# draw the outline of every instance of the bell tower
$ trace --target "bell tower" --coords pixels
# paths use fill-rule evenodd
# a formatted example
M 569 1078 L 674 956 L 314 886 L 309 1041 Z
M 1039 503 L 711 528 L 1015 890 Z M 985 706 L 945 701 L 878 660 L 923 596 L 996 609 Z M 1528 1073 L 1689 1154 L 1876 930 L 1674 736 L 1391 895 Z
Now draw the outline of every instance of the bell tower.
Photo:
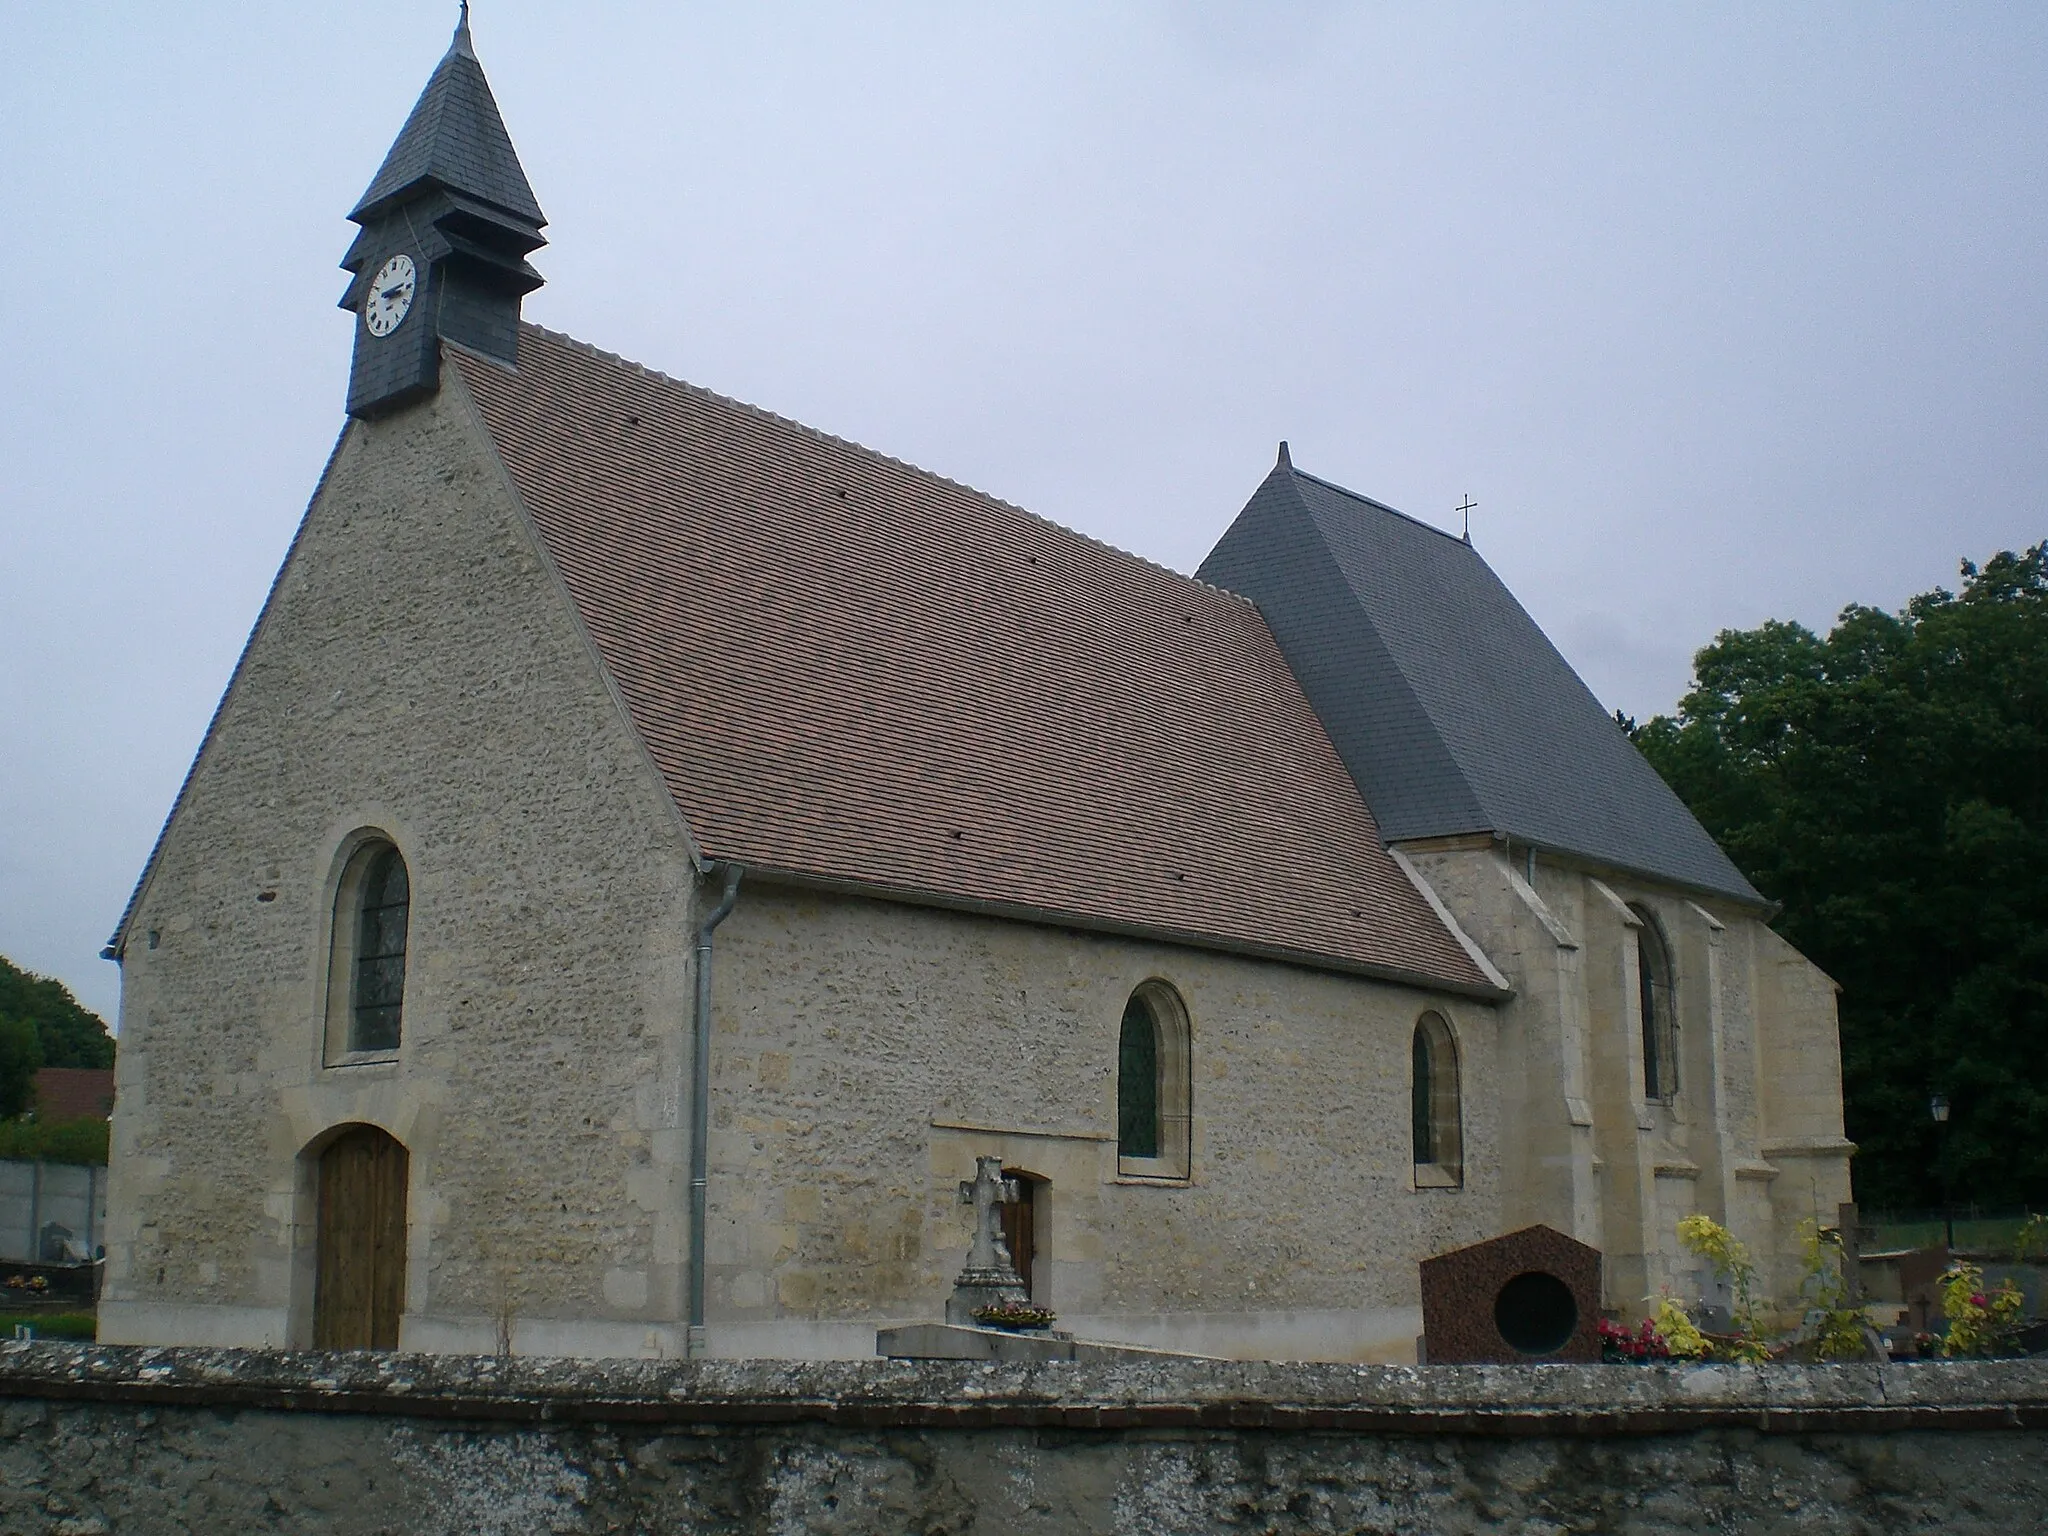
M 349 217 L 361 229 L 340 265 L 353 276 L 339 304 L 357 317 L 347 407 L 352 416 L 372 417 L 395 409 L 436 390 L 442 338 L 516 364 L 521 298 L 545 281 L 525 258 L 544 243 L 545 221 L 518 160 L 472 44 L 466 0 L 452 40 L 377 173 Z

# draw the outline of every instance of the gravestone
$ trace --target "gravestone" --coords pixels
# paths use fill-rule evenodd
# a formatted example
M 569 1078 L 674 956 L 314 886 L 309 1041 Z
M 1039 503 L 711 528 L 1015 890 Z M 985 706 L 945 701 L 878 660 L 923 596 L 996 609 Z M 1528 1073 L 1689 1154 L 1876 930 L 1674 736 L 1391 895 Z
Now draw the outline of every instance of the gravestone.
M 1916 1333 L 1938 1331 L 1945 1319 L 1939 1280 L 1955 1261 L 1946 1245 L 1935 1246 L 1910 1251 L 1899 1257 L 1898 1268 L 1902 1297 L 1906 1310 L 1906 1323 Z
M 976 1224 L 967 1259 L 945 1308 L 948 1323 L 973 1325 L 973 1310 L 999 1301 L 1026 1302 L 1026 1289 L 1015 1268 L 1002 1230 L 1002 1206 L 1022 1197 L 1016 1181 L 1002 1176 L 1001 1157 L 977 1157 L 975 1178 L 959 1184 L 960 1202 L 974 1205 Z
M 1424 1329 L 1423 1356 L 1428 1364 L 1479 1363 L 1595 1362 L 1601 1358 L 1598 1328 L 1601 1264 L 1599 1251 L 1546 1226 L 1538 1225 L 1424 1260 L 1420 1266 Z

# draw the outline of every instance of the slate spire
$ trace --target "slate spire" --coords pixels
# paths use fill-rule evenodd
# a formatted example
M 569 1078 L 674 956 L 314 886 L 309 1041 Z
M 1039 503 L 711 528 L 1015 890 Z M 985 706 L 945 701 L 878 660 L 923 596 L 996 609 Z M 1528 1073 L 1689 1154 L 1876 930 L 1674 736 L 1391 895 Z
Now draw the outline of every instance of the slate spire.
M 349 217 L 360 224 L 397 198 L 427 182 L 490 204 L 537 230 L 546 222 L 525 177 L 474 48 L 465 9 L 450 44 L 377 173 Z
M 1197 571 L 1197 577 L 1255 602 L 1388 843 L 1483 834 L 1567 855 L 1589 864 L 1759 906 L 1763 900 L 1646 760 L 1469 542 L 1294 467 L 1284 448 L 1280 460 Z
M 340 305 L 359 316 L 348 406 L 351 415 L 374 416 L 402 406 L 438 387 L 439 340 L 451 340 L 509 363 L 516 363 L 520 300 L 544 280 L 524 258 L 543 243 L 546 221 L 518 160 L 473 45 L 465 3 L 449 46 L 350 218 L 362 228 L 341 264 L 353 275 Z

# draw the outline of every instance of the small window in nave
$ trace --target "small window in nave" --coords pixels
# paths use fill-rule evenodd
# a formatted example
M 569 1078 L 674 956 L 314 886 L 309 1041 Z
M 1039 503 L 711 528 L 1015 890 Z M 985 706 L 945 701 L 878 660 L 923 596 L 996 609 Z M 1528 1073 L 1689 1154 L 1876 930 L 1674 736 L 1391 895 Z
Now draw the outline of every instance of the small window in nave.
M 1462 1132 L 1458 1056 L 1450 1027 L 1442 1016 L 1432 1011 L 1423 1015 L 1413 1031 L 1411 1046 L 1411 1137 L 1418 1184 L 1455 1185 L 1462 1184 Z
M 1119 1174 L 1184 1180 L 1190 1171 L 1190 1046 L 1187 1014 L 1177 994 L 1163 982 L 1148 982 L 1130 996 L 1120 1022 L 1117 1059 L 1117 1145 Z

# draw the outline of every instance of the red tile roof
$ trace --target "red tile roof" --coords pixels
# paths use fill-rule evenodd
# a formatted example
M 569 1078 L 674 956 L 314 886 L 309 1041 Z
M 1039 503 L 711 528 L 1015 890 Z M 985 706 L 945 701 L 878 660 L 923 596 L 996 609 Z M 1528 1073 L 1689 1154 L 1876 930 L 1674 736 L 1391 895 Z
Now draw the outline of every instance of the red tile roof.
M 87 1118 L 105 1119 L 110 1116 L 115 1095 L 115 1074 L 112 1069 L 46 1068 L 38 1069 L 34 1077 L 35 1113 L 40 1121 L 50 1122 Z
M 1493 987 L 1384 851 L 1372 819 L 1255 607 L 1244 600 L 1119 551 L 955 483 L 531 327 L 522 328 L 518 370 L 449 350 L 683 817 L 707 853 L 754 868 L 949 905 L 985 906 L 1085 928 L 1140 932 L 1492 994 Z

